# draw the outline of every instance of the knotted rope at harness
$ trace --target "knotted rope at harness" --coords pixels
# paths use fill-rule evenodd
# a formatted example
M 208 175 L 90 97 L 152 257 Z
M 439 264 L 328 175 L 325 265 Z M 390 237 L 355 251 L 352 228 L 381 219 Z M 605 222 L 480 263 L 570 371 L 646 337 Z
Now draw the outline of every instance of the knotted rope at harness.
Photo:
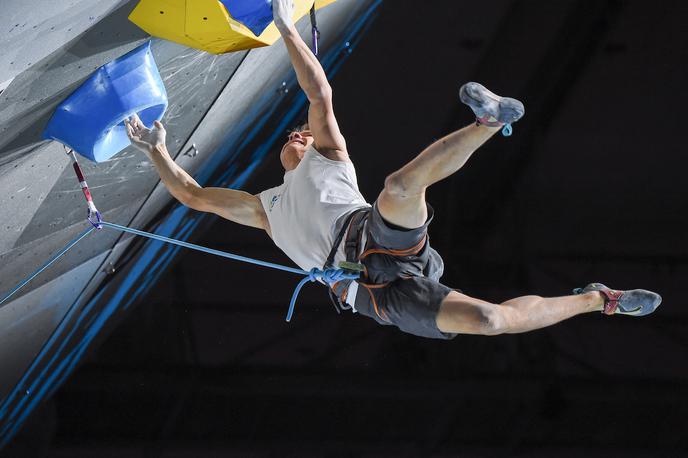
M 286 321 L 289 322 L 293 314 L 296 300 L 301 289 L 307 282 L 315 282 L 322 279 L 330 287 L 337 282 L 348 279 L 354 280 L 359 278 L 359 274 L 349 273 L 342 269 L 323 269 L 313 268 L 308 274 L 308 276 L 300 281 L 293 294 L 286 317 Z

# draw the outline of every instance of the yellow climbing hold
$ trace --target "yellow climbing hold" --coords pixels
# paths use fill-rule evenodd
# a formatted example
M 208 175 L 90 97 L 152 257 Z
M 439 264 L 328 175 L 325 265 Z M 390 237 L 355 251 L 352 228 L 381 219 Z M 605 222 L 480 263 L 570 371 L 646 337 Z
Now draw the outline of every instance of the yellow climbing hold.
M 215 54 L 219 54 L 269 45 L 275 42 L 280 36 L 273 22 L 258 36 L 241 23 L 233 19 L 223 4 L 217 0 L 141 0 L 129 16 L 130 20 L 151 35 Z M 294 20 L 296 21 L 308 13 L 313 4 L 313 0 L 294 0 L 295 6 Z M 337 0 L 315 0 L 316 10 Z

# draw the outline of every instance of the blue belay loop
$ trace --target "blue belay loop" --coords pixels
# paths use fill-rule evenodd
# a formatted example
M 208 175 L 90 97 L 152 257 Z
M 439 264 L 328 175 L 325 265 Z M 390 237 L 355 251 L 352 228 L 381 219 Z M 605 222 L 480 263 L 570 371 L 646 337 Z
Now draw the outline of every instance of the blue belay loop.
M 510 123 L 505 123 L 501 131 L 503 136 L 508 137 L 512 135 L 513 129 Z
M 287 314 L 285 320 L 289 323 L 294 311 L 296 300 L 303 286 L 307 283 L 322 280 L 330 286 L 339 281 L 347 279 L 355 280 L 359 278 L 359 273 L 350 273 L 342 269 L 328 269 L 324 270 L 316 268 L 312 268 L 307 274 L 308 276 L 301 280 L 297 286 L 292 296 Z

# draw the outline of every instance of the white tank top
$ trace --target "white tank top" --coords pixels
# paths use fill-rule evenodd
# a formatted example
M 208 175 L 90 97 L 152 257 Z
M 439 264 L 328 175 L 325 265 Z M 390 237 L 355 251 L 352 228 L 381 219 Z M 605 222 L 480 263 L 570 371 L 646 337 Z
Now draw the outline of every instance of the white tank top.
M 268 219 L 274 243 L 293 261 L 304 270 L 309 270 L 314 267 L 322 268 L 329 254 L 340 226 L 351 211 L 363 207 L 369 206 L 359 191 L 354 165 L 350 162 L 336 161 L 328 159 L 319 153 L 311 145 L 296 169 L 285 172 L 283 184 L 260 193 L 260 199 Z M 340 244 L 335 259 L 335 268 L 344 258 L 344 244 Z

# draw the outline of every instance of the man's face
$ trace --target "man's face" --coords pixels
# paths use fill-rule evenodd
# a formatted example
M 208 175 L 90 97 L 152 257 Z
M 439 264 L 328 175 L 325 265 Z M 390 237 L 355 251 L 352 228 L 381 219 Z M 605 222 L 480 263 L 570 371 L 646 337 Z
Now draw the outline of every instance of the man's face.
M 280 159 L 285 171 L 289 171 L 295 169 L 298 165 L 303 157 L 305 152 L 313 143 L 314 139 L 307 125 L 305 125 L 303 130 L 296 130 L 291 132 L 288 137 L 288 141 L 284 145 L 280 153 Z

